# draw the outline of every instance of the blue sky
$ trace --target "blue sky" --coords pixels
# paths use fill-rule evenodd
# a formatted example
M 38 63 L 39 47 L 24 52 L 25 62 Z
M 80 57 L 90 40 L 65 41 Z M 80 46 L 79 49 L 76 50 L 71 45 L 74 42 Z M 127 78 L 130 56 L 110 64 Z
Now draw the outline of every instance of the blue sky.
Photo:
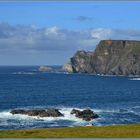
M 81 49 L 90 50 L 94 50 L 97 43 L 102 39 L 106 39 L 110 38 L 117 39 L 140 39 L 140 2 L 1 2 L 0 5 L 0 65 L 25 65 L 44 64 L 49 65 L 58 64 L 62 64 L 69 60 L 67 59 L 72 56 L 75 51 Z M 21 41 L 18 41 L 20 37 Z
M 92 27 L 99 28 L 97 27 L 108 28 L 122 28 L 120 29 L 129 28 L 137 28 L 139 29 L 140 22 L 140 18 L 138 16 L 140 13 L 140 3 L 138 2 L 31 2 L 33 3 L 28 2 L 24 2 L 16 3 L 18 2 L 9 3 L 5 2 L 7 3 L 0 3 L 0 21 L 3 22 L 7 22 L 11 24 L 17 24 L 34 25 L 42 27 L 51 26 L 57 26 L 63 28 L 76 29 L 80 29 Z M 77 23 L 75 19 L 79 16 L 84 16 L 89 17 L 93 20 L 81 23 L 79 27 L 79 23 L 78 21 Z

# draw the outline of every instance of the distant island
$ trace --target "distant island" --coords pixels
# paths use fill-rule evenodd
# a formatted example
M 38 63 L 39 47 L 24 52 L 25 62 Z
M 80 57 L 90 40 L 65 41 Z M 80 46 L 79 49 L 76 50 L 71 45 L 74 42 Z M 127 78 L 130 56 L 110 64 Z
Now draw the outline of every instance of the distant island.
M 68 71 L 66 72 L 81 73 L 91 73 L 95 74 L 112 75 L 123 75 L 127 76 L 132 75 L 140 75 L 140 41 L 128 40 L 104 40 L 100 41 L 96 48 L 94 52 L 78 51 L 76 53 L 71 59 L 70 57 L 70 62 L 69 62 L 63 66 L 63 70 Z
M 52 72 L 53 70 L 53 68 L 49 66 L 47 66 L 41 65 L 38 69 L 38 71 L 43 72 Z

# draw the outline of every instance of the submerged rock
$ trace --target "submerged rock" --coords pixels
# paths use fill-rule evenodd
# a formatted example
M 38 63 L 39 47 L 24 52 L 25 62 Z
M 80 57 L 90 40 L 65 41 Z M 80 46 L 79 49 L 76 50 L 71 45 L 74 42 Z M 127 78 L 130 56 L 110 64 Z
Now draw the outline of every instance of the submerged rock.
M 19 110 L 21 109 L 17 110 L 19 109 L 15 110 L 12 110 L 10 113 L 14 115 L 15 114 L 21 114 L 31 116 L 47 117 L 59 117 L 64 115 L 58 111 L 60 110 L 56 109 L 52 109 L 54 108 L 50 109 L 46 110 L 48 111 L 44 110 L 41 109 L 40 111 L 39 109 L 33 110 Z
M 78 51 L 76 53 L 70 60 L 69 67 L 73 68 L 72 69 L 71 71 L 77 73 L 91 73 L 95 74 L 114 75 L 124 75 L 128 76 L 133 75 L 140 75 L 140 41 L 126 40 L 103 40 L 101 41 L 100 41 L 96 48 L 94 52 Z
M 92 121 L 90 120 L 95 119 L 99 117 L 97 114 L 92 111 L 93 110 L 87 109 L 82 111 L 75 109 L 74 108 L 71 112 L 71 114 L 75 114 L 75 116 L 82 119 L 86 121 Z

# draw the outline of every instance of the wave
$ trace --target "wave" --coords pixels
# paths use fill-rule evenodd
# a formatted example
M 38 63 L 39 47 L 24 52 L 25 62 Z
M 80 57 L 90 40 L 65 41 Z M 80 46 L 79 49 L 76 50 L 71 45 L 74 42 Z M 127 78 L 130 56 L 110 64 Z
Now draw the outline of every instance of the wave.
M 130 80 L 140 80 L 140 76 L 139 78 L 130 78 Z

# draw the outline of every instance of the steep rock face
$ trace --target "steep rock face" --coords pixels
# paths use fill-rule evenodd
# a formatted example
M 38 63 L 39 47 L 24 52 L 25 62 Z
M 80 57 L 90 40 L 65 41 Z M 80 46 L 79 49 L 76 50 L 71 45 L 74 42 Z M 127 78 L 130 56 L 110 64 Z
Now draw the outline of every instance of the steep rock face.
M 73 69 L 71 63 L 70 62 L 65 64 L 64 65 L 62 68 L 62 70 L 67 72 L 72 73 L 73 71 Z
M 73 72 L 88 73 L 100 74 L 119 75 L 140 75 L 140 41 L 120 40 L 102 40 L 97 46 L 94 52 L 92 52 L 78 51 L 70 60 L 71 66 L 73 70 Z

